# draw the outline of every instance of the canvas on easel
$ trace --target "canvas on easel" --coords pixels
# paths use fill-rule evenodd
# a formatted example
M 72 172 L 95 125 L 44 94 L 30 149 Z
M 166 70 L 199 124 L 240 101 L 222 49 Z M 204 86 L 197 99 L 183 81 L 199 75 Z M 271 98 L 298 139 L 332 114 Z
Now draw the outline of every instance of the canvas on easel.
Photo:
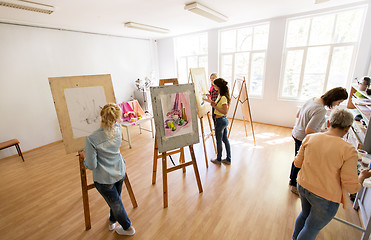
M 85 223 L 85 229 L 89 230 L 91 227 L 88 191 L 94 188 L 94 184 L 88 184 L 87 181 L 86 167 L 84 165 L 85 154 L 81 151 L 85 146 L 85 137 L 89 135 L 99 128 L 101 123 L 100 112 L 103 106 L 108 103 L 115 103 L 115 98 L 110 74 L 106 75 L 73 76 L 65 77 L 57 77 L 49 78 L 49 82 L 56 110 L 65 149 L 67 154 L 77 152 L 79 159 L 82 195 Z M 128 175 L 126 174 L 124 181 L 133 205 L 133 207 L 137 207 L 137 203 L 129 181 Z
M 232 89 L 232 95 L 231 99 L 235 102 L 234 110 L 231 123 L 229 129 L 228 137 L 230 135 L 235 117 L 237 109 L 239 105 L 241 106 L 242 114 L 245 129 L 246 137 L 247 135 L 247 129 L 245 120 L 249 120 L 251 128 L 254 142 L 254 145 L 256 145 L 255 135 L 253 125 L 252 117 L 251 112 L 248 95 L 246 82 L 245 77 L 242 78 L 237 78 L 234 82 Z
M 177 85 L 172 85 L 153 87 L 150 88 L 156 132 L 156 136 L 158 147 L 160 153 L 178 148 L 195 144 L 199 142 L 198 133 L 197 110 L 193 107 L 195 104 L 195 94 L 193 84 L 179 84 Z
M 153 87 L 150 88 L 152 103 L 154 120 L 155 120 L 157 150 L 155 147 L 153 184 L 155 183 L 155 174 L 157 166 L 157 151 L 162 153 L 162 166 L 163 188 L 163 202 L 164 208 L 168 207 L 167 174 L 173 171 L 184 168 L 187 166 L 193 165 L 195 176 L 200 194 L 203 191 L 193 147 L 193 145 L 199 142 L 198 130 L 197 113 L 195 107 L 191 107 L 195 105 L 195 94 L 193 84 L 180 84 L 178 85 L 172 85 Z M 190 148 L 191 161 L 186 162 L 182 162 L 178 165 L 168 168 L 166 157 L 173 153 L 169 151 L 179 148 L 181 149 L 186 146 Z
M 194 83 L 195 95 L 196 96 L 197 112 L 198 116 L 201 117 L 205 116 L 208 112 L 211 112 L 211 106 L 202 100 L 204 99 L 209 92 L 209 85 L 208 81 L 206 77 L 205 70 L 204 68 L 190 68 L 190 74 L 189 78 L 190 78 L 192 83 Z
M 211 109 L 211 105 L 204 101 L 203 99 L 206 98 L 206 94 L 209 94 L 209 83 L 205 73 L 205 68 L 191 68 L 188 82 L 193 82 L 194 84 L 195 91 L 198 116 L 200 120 L 201 129 L 204 151 L 206 167 L 208 167 L 208 163 L 206 147 L 206 140 L 211 137 L 214 147 L 215 152 L 217 152 L 215 139 L 211 122 L 211 115 L 210 117 Z M 204 116 L 206 116 L 209 124 L 210 130 L 210 134 L 206 135 L 204 130 L 203 121 Z
M 109 74 L 105 75 L 74 76 L 66 77 L 55 77 L 49 78 L 49 82 L 61 131 L 64 145 L 67 153 L 77 152 L 84 149 L 85 137 L 89 135 L 97 129 L 99 128 L 101 120 L 100 119 L 100 110 L 105 104 L 110 102 L 114 103 L 116 102 L 112 84 L 111 76 Z

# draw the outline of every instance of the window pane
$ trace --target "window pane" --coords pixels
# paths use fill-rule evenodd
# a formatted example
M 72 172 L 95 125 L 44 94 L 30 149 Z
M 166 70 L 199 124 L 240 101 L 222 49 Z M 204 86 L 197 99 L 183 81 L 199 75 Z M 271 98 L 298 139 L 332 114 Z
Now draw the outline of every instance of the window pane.
M 235 76 L 248 76 L 249 63 L 249 59 L 250 55 L 247 51 L 247 53 L 236 53 L 235 56 Z
M 253 49 L 255 50 L 259 50 L 266 49 L 268 44 L 268 39 L 269 25 L 267 24 L 265 25 L 254 27 L 254 32 Z
M 355 10 L 338 13 L 337 15 L 335 31 L 335 37 L 334 41 L 337 43 L 350 42 L 356 42 L 358 39 L 364 10 L 362 9 L 355 9 Z
M 187 58 L 188 62 L 188 67 L 191 68 L 197 68 L 198 66 L 198 58 L 196 56 L 192 56 Z
M 265 59 L 265 53 L 256 53 L 252 54 L 251 70 L 250 87 L 249 89 L 252 95 L 260 95 L 262 94 L 263 80 L 264 75 Z
M 310 19 L 308 18 L 304 18 L 306 19 L 291 20 L 288 24 L 288 30 L 286 38 L 286 47 L 306 46 L 307 42 L 308 35 L 309 29 Z
M 347 46 L 343 47 L 335 47 L 333 50 L 330 69 L 329 74 L 328 82 L 327 86 L 327 90 L 334 88 L 334 87 L 345 86 L 347 82 L 351 65 L 352 56 L 353 50 L 353 46 Z
M 237 51 L 247 51 L 251 50 L 252 40 L 252 28 L 243 28 L 237 30 Z
M 236 48 L 236 30 L 229 30 L 227 31 L 222 31 L 221 34 L 221 51 L 222 53 L 227 52 L 234 52 Z
M 199 38 L 199 52 L 196 53 L 198 54 L 208 54 L 208 34 L 201 34 Z
M 287 53 L 286 62 L 283 81 L 282 96 L 285 97 L 297 97 L 298 93 L 302 63 L 304 50 L 296 50 L 294 51 L 288 51 Z
M 207 76 L 208 72 L 208 60 L 207 56 L 201 56 L 203 57 L 199 57 L 198 62 L 199 60 L 199 64 L 198 67 L 203 68 L 205 68 L 205 72 Z
M 323 90 L 323 86 L 325 78 L 327 65 L 328 61 L 329 51 L 329 47 L 325 46 L 326 47 L 316 47 L 308 48 L 307 56 L 304 75 L 303 82 L 302 90 L 301 94 L 302 98 L 306 98 L 314 96 L 318 96 L 322 94 Z
M 315 17 L 312 20 L 310 36 L 309 44 L 311 45 L 322 44 L 328 44 L 332 43 L 332 36 L 334 23 L 335 19 L 335 14 L 330 14 L 332 15 L 326 15 Z
M 178 58 L 178 73 L 179 83 L 186 83 L 188 75 L 186 59 L 185 57 L 181 57 L 183 58 Z
M 229 81 L 229 86 L 231 86 L 232 80 L 232 64 L 233 56 L 231 55 L 222 55 L 221 60 L 221 75 L 228 83 Z

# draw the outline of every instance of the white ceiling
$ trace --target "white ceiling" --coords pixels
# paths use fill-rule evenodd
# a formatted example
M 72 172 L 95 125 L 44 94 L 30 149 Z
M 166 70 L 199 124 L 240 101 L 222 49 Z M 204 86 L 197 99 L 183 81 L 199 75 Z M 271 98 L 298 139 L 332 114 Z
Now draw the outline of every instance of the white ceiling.
M 4 7 L 0 6 L 0 22 L 14 23 L 73 30 L 113 35 L 133 37 L 157 39 L 194 32 L 217 28 L 264 19 L 293 14 L 360 2 L 368 2 L 371 0 L 331 0 L 327 2 L 319 4 L 314 4 L 314 0 L 201 0 L 200 3 L 221 13 L 229 18 L 228 22 L 224 23 L 218 23 L 193 13 L 184 10 L 184 5 L 195 1 L 188 0 L 79 0 L 30 0 L 36 2 L 51 5 L 55 7 L 55 11 L 51 15 Z M 123 26 L 125 22 L 135 22 L 165 28 L 170 30 L 169 34 L 154 33 L 141 30 L 129 29 Z

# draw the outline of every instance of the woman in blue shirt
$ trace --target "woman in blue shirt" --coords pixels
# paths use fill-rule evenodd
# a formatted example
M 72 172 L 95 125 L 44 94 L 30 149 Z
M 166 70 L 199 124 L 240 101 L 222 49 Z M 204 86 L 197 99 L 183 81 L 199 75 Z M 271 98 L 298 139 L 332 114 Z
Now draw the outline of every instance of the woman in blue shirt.
M 123 158 L 120 152 L 120 148 L 122 139 L 122 130 L 118 122 L 120 121 L 122 113 L 121 109 L 116 104 L 110 103 L 104 106 L 100 112 L 101 118 L 101 124 L 100 128 L 87 137 L 85 141 L 85 159 L 84 163 L 87 168 L 93 171 L 93 179 L 95 187 L 105 200 L 110 207 L 109 226 L 109 230 L 113 230 L 116 229 L 116 232 L 121 235 L 134 235 L 135 231 L 121 201 L 121 191 L 126 172 L 125 163 Z M 121 225 L 115 228 L 116 222 L 116 220 Z

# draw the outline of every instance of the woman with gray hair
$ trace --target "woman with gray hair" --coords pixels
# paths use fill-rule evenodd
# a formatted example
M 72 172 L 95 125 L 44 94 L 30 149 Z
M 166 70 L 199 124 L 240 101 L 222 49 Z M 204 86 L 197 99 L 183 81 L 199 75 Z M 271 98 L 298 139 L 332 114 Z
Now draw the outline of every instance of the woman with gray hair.
M 321 229 L 327 225 L 332 220 L 336 213 L 341 202 L 345 208 L 345 202 L 349 198 L 346 193 L 355 193 L 360 189 L 364 179 L 371 177 L 371 169 L 363 170 L 357 177 L 357 150 L 349 143 L 345 142 L 342 138 L 349 130 L 353 122 L 353 115 L 347 109 L 334 109 L 327 124 L 329 130 L 324 133 L 319 133 L 311 134 L 306 136 L 294 161 L 295 166 L 301 169 L 298 176 L 297 185 L 302 207 L 302 211 L 296 219 L 295 226 L 292 238 L 296 240 L 305 239 L 315 239 Z

